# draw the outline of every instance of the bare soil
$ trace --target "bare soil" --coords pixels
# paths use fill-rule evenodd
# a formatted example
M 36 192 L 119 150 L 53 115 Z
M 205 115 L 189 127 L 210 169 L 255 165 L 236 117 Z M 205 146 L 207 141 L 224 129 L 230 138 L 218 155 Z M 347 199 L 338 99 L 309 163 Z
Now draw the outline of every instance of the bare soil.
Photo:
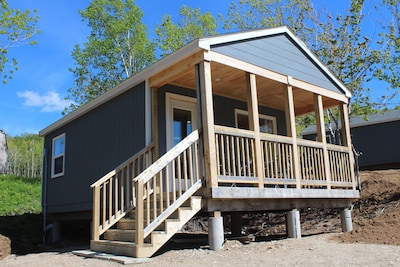
M 199 217 L 187 224 L 185 233 L 178 235 L 172 240 L 154 257 L 151 263 L 141 263 L 146 266 L 235 266 L 239 265 L 254 266 L 267 265 L 284 266 L 288 265 L 327 266 L 400 266 L 400 170 L 385 170 L 381 171 L 361 171 L 361 198 L 354 203 L 352 214 L 354 231 L 347 233 L 341 233 L 339 210 L 331 209 L 311 209 L 301 210 L 302 234 L 302 239 L 286 239 L 285 218 L 285 213 L 253 213 L 243 214 L 244 226 L 242 230 L 243 234 L 254 236 L 255 242 L 241 242 L 229 239 L 229 216 L 226 217 L 226 226 L 227 240 L 223 249 L 219 251 L 210 251 L 207 247 L 207 238 L 204 233 L 188 234 L 189 230 L 202 231 L 207 228 L 206 221 Z M 33 245 L 23 253 L 19 253 L 14 248 L 22 247 L 12 242 L 30 242 L 16 239 L 13 233 L 9 231 L 7 237 L 0 236 L 0 266 L 52 266 L 56 265 L 67 266 L 119 266 L 113 262 L 82 258 L 73 255 L 70 251 L 83 243 L 65 243 L 60 246 L 51 248 L 41 248 Z M 84 243 L 82 248 L 87 248 L 88 243 Z

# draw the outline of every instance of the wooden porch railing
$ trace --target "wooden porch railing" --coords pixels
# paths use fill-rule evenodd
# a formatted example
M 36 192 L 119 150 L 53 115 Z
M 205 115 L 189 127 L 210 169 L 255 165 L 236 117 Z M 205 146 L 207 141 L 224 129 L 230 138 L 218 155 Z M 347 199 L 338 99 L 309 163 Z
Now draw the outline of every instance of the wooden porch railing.
M 136 225 L 135 238 L 137 246 L 143 246 L 144 239 L 166 219 L 171 215 L 202 186 L 201 171 L 201 163 L 199 157 L 199 147 L 198 142 L 199 138 L 198 129 L 189 135 L 173 148 L 161 157 L 151 166 L 134 179 L 135 187 L 135 195 L 137 199 L 136 206 L 135 221 Z
M 154 145 L 152 144 L 137 153 L 136 154 L 100 179 L 91 185 L 93 192 L 93 215 L 92 236 L 93 240 L 99 240 L 100 235 L 114 225 L 117 221 L 125 216 L 135 205 L 135 199 L 134 192 L 132 189 L 134 185 L 132 180 L 154 162 Z
M 297 139 L 298 154 L 296 158 L 293 154 L 293 140 L 289 137 L 263 133 L 260 135 L 261 143 L 261 150 L 264 185 L 268 187 L 275 186 L 281 186 L 295 188 L 298 183 L 301 188 L 347 188 L 354 189 L 354 178 L 352 174 L 350 160 L 352 151 L 348 147 L 332 145 L 326 145 L 328 152 L 330 168 L 330 175 L 328 176 L 325 170 L 324 151 L 324 147 L 323 143 L 301 139 Z M 258 179 L 255 175 L 256 164 L 254 146 L 255 139 L 252 131 L 245 130 L 220 126 L 215 126 L 216 140 L 216 152 L 218 168 L 218 180 L 220 185 L 229 184 L 258 184 Z M 300 176 L 295 178 L 294 163 L 297 158 L 300 169 Z
M 135 239 L 138 246 L 143 246 L 144 239 L 201 187 L 201 162 L 199 158 L 198 129 L 184 139 L 177 145 L 153 163 L 154 145 L 150 145 L 136 154 L 128 160 L 96 182 L 90 186 L 93 188 L 93 240 L 99 240 L 101 235 L 135 207 L 136 224 Z

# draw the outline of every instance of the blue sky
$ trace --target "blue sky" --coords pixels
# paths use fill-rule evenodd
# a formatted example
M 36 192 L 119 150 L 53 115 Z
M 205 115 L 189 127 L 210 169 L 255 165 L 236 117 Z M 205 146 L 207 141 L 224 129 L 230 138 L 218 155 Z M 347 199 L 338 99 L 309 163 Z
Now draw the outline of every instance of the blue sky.
M 69 103 L 63 99 L 67 96 L 67 90 L 72 87 L 73 81 L 72 73 L 67 70 L 74 65 L 71 55 L 74 45 L 81 44 L 86 40 L 89 30 L 78 13 L 78 9 L 84 9 L 89 5 L 89 0 L 70 1 L 62 0 L 9 0 L 9 7 L 16 9 L 38 9 L 40 18 L 38 26 L 43 33 L 35 36 L 39 43 L 34 46 L 22 46 L 10 50 L 9 57 L 15 57 L 19 62 L 19 69 L 14 75 L 12 80 L 6 85 L 0 84 L 0 129 L 13 136 L 25 133 L 36 133 L 62 117 L 61 112 Z M 155 24 L 159 23 L 163 14 L 169 14 L 176 17 L 181 6 L 186 4 L 192 7 L 200 7 L 202 12 L 211 11 L 216 17 L 218 13 L 226 14 L 230 0 L 197 0 L 193 1 L 173 0 L 136 0 L 137 5 L 141 8 L 144 13 L 143 21 L 147 26 L 149 33 L 154 31 Z M 331 1 L 319 0 L 325 4 L 329 3 L 328 9 L 333 13 L 343 10 L 348 4 L 348 0 Z

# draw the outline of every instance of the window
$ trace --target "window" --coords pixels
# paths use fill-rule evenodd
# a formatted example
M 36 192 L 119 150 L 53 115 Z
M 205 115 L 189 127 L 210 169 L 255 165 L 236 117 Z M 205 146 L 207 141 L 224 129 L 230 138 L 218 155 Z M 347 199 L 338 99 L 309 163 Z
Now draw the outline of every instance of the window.
M 266 133 L 277 134 L 276 119 L 276 118 L 271 116 L 260 114 L 259 116 L 260 132 Z M 248 113 L 247 111 L 235 109 L 236 121 L 236 127 L 242 129 L 249 129 Z
M 65 134 L 63 134 L 58 136 L 53 139 L 52 156 L 52 178 L 58 177 L 63 175 L 64 174 L 65 160 Z

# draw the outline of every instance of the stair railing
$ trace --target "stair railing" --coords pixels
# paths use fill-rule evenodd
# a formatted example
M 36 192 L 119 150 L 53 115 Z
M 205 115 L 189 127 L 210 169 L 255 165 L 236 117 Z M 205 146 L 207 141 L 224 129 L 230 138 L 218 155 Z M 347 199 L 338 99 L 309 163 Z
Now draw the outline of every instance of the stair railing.
M 137 200 L 136 207 L 135 221 L 136 225 L 135 238 L 136 243 L 139 247 L 143 246 L 144 239 L 198 190 L 201 186 L 202 169 L 200 166 L 201 162 L 199 158 L 199 136 L 198 129 L 189 135 L 178 144 L 161 157 L 137 177 L 134 180 Z
M 99 240 L 100 236 L 128 213 L 135 205 L 135 194 L 133 179 L 137 176 L 153 163 L 154 159 L 154 144 L 151 144 L 138 152 L 119 166 L 91 185 L 93 192 L 93 205 L 92 240 Z

